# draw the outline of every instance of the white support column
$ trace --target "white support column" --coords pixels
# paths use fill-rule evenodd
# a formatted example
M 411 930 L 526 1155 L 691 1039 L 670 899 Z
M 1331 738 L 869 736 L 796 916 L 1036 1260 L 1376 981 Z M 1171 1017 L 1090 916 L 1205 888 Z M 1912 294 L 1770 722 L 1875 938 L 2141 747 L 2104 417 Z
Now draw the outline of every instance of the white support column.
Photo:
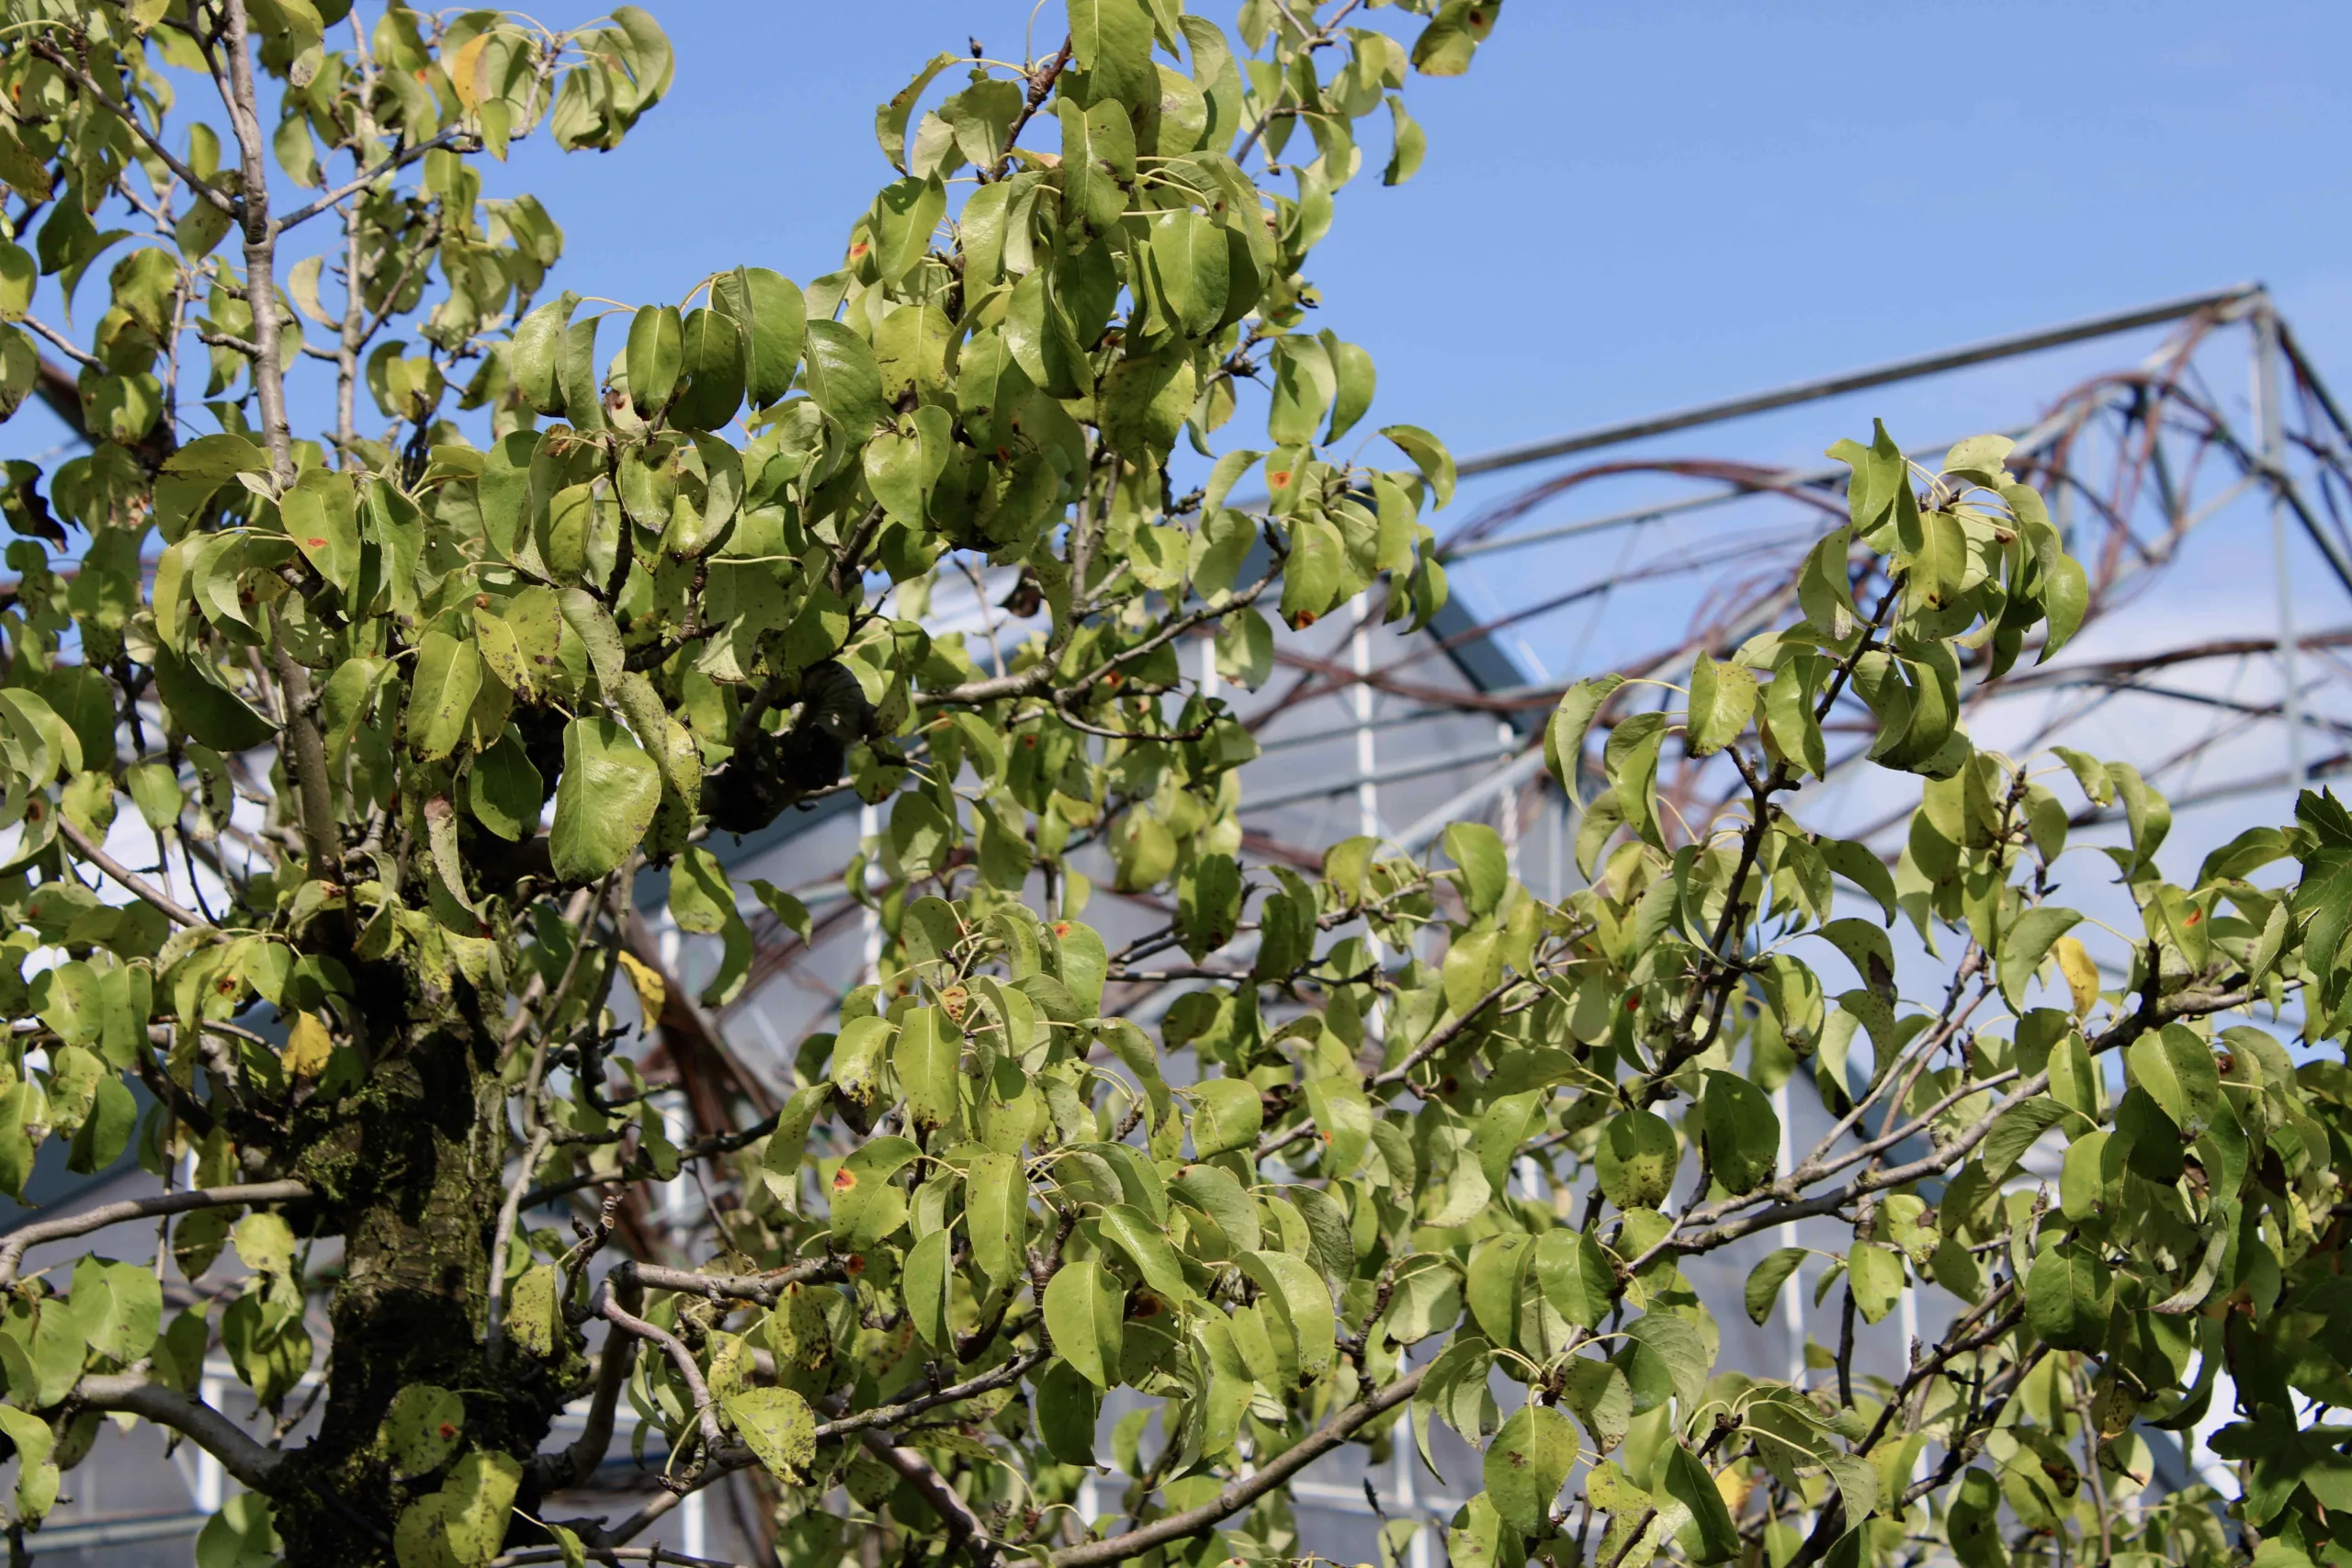
M 1413 1441 L 1409 1415 L 1399 1417 L 1392 1438 L 1395 1494 L 1397 1518 L 1413 1520 L 1416 1528 L 1408 1549 L 1406 1568 L 1431 1568 L 1429 1538 L 1435 1521 L 1423 1517 L 1417 1492 L 1417 1478 L 1413 1469 L 1418 1454 Z
M 1788 1382 L 1801 1387 L 1805 1380 L 1805 1337 L 1800 1269 L 1792 1269 L 1781 1289 L 1780 1309 L 1786 1325 L 1789 1341 Z M 1780 1123 L 1779 1169 L 1784 1174 L 1793 1167 L 1792 1149 L 1790 1129 L 1791 1100 L 1786 1081 L 1771 1090 L 1771 1100 Z M 1796 1223 L 1785 1220 L 1778 1228 L 1780 1244 L 1784 1248 L 1799 1245 Z
M 198 1447 L 196 1453 L 196 1483 L 193 1488 L 194 1507 L 208 1513 L 218 1512 L 224 1500 L 224 1472 L 220 1461 L 209 1451 Z M 226 1389 L 224 1382 L 219 1378 L 207 1376 L 200 1379 L 198 1393 L 203 1403 L 215 1409 L 221 1409 Z
M 869 906 L 863 914 L 864 948 L 858 984 L 869 984 L 877 979 L 882 940 L 882 931 L 877 910 Z M 873 805 L 863 805 L 860 813 L 860 833 L 862 841 L 876 840 L 881 829 L 878 809 Z M 870 890 L 876 879 L 870 861 L 865 879 Z
M 1356 739 L 1358 833 L 1376 839 L 1381 836 L 1377 789 L 1373 781 L 1376 761 L 1374 719 L 1374 693 L 1363 678 L 1372 671 L 1368 600 L 1360 594 L 1351 606 L 1357 622 L 1351 641 L 1351 667 L 1358 679 L 1351 687 L 1351 710 L 1357 725 Z

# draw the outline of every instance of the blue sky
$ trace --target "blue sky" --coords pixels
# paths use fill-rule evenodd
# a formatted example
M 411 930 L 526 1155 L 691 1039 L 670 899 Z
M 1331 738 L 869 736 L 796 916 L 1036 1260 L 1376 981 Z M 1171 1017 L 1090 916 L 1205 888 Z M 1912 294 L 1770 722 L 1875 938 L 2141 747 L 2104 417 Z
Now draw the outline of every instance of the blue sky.
M 1436 428 L 1463 453 L 1785 379 L 2254 277 L 2267 280 L 2318 359 L 2352 383 L 2352 236 L 2340 173 L 2352 9 L 2320 5 L 1594 6 L 1514 0 L 1468 78 L 1412 83 L 1411 104 L 1430 134 L 1428 163 L 1408 186 L 1351 186 L 1315 268 L 1334 329 L 1374 350 L 1383 375 L 1381 413 Z M 519 154 L 510 176 L 540 192 L 569 234 L 566 283 L 618 299 L 675 298 L 712 268 L 751 261 L 805 278 L 834 266 L 847 225 L 888 172 L 870 135 L 871 111 L 927 55 L 978 35 L 994 56 L 1017 56 L 1030 6 L 987 0 L 844 6 L 654 2 L 679 51 L 675 91 L 616 154 Z M 1050 1 L 1035 26 L 1042 53 L 1060 7 Z
M 1430 426 L 1464 453 L 1813 374 L 2257 276 L 2269 282 L 2321 364 L 2352 384 L 2352 272 L 2339 157 L 2346 119 L 2339 64 L 2352 42 L 2352 8 L 2314 4 L 1899 6 L 1512 2 L 1468 78 L 1410 84 L 1430 151 L 1419 178 L 1397 190 L 1358 180 L 1314 266 L 1334 329 L 1373 350 L 1382 372 L 1381 416 Z M 487 175 L 490 194 L 537 191 L 568 232 L 559 283 L 622 300 L 677 299 L 710 271 L 743 261 L 808 278 L 836 265 L 845 230 L 888 172 L 871 135 L 872 108 L 931 53 L 978 36 L 992 56 L 1019 58 L 1033 6 L 1006 0 L 896 0 L 859 6 L 650 0 L 678 50 L 675 89 L 616 153 L 560 156 L 540 139 Z M 49 447 L 58 430 L 36 411 L 0 437 L 9 455 Z M 1048 0 L 1034 23 L 1039 53 L 1058 42 L 1060 4 Z M 580 0 L 557 0 L 535 14 L 558 26 L 592 19 Z M 1793 457 L 1820 450 L 1808 423 Z

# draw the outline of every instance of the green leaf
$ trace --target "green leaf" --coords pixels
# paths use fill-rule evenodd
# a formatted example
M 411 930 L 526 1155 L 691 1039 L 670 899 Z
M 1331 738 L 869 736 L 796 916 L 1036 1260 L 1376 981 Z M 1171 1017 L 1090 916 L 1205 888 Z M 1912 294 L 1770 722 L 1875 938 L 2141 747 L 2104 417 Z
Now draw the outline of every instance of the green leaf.
M 1193 1296 L 1175 1253 L 1161 1227 L 1154 1224 L 1143 1212 L 1128 1204 L 1114 1204 L 1102 1212 L 1101 1234 L 1127 1256 L 1148 1287 L 1171 1306 Z
M 2060 554 L 2042 564 L 2041 597 L 2047 625 L 2042 649 L 2036 661 L 2041 663 L 2055 656 L 2071 641 L 2086 616 L 2091 595 L 2085 568 L 2071 556 Z
M 1304 446 L 1312 443 L 1338 392 L 1338 379 L 1328 351 L 1318 339 L 1287 335 L 1275 340 L 1271 355 L 1273 383 L 1267 422 L 1268 437 L 1277 446 Z
M 1600 1242 L 1589 1231 L 1556 1228 L 1538 1236 L 1534 1257 L 1535 1278 L 1545 1301 L 1567 1321 L 1584 1328 L 1598 1328 L 1615 1305 L 1616 1276 Z
M 933 56 L 918 72 L 906 87 L 876 107 L 875 123 L 877 141 L 892 166 L 905 171 L 905 133 L 913 107 L 932 81 L 956 62 L 956 56 L 944 51 Z
M 510 842 L 519 841 L 537 826 L 545 798 L 544 782 L 514 728 L 510 725 L 494 745 L 476 756 L 468 773 L 468 806 L 477 820 L 495 835 Z
M 136 1264 L 109 1262 L 86 1254 L 76 1261 L 73 1271 L 72 1303 L 93 1351 L 125 1365 L 146 1358 L 153 1348 L 161 1322 L 163 1301 L 160 1283 L 152 1269 Z M 99 1080 L 128 1097 L 119 1079 L 109 1077 Z
M 1546 726 L 1544 739 L 1546 768 L 1580 812 L 1585 805 L 1577 786 L 1577 775 L 1583 747 L 1596 716 L 1611 695 L 1624 683 L 1623 676 L 1613 674 L 1575 682 L 1565 691 Z
M 989 1150 L 974 1155 L 967 1178 L 968 1193 L 967 1218 L 973 1260 L 991 1280 L 1003 1287 L 1025 1276 L 1029 1188 L 1019 1158 Z
M 2051 1127 L 2068 1114 L 2066 1108 L 2055 1100 L 2040 1096 L 2021 1101 L 1996 1120 L 1978 1148 L 1987 1179 L 1997 1184 L 2006 1179 L 2025 1153 Z
M 1752 1322 L 1760 1326 L 1769 1320 L 1784 1284 L 1807 1256 L 1807 1250 L 1800 1246 L 1778 1248 L 1765 1258 L 1750 1271 L 1744 1288 L 1744 1306 Z
M 414 667 L 406 713 L 406 739 L 410 752 L 420 761 L 449 757 L 463 739 L 483 678 L 483 665 L 476 641 L 472 637 L 458 638 L 437 630 L 429 630 L 422 637 Z
M 1187 209 L 1156 214 L 1150 223 L 1147 253 L 1153 277 L 1175 325 L 1189 338 L 1202 338 L 1215 332 L 1222 321 L 1230 282 L 1228 253 L 1222 228 L 1205 215 Z
M 775 1480 L 789 1486 L 805 1482 L 816 1453 L 815 1416 L 802 1395 L 791 1389 L 777 1387 L 748 1387 L 726 1394 L 719 1400 L 721 1414 Z
M 1894 880 L 1884 862 L 1864 845 L 1849 840 L 1818 837 L 1813 841 L 1829 868 L 1879 902 L 1885 920 L 1892 922 L 1898 910 Z
M 1469 1017 L 1501 979 L 1501 957 L 1498 950 L 1499 933 L 1490 927 L 1462 931 L 1451 942 L 1440 967 L 1445 1001 L 1456 1015 Z
M 640 843 L 661 801 L 662 783 L 659 767 L 619 725 L 599 714 L 569 721 L 564 730 L 564 767 L 558 786 L 548 850 L 556 876 L 574 885 L 595 881 L 618 866 Z
M 220 1510 L 207 1520 L 197 1539 L 194 1550 L 196 1568 L 277 1568 L 279 1545 L 267 1499 L 258 1493 L 238 1493 L 224 1499 Z
M 643 307 L 633 314 L 626 342 L 625 365 L 631 404 L 641 419 L 654 419 L 667 408 L 676 389 L 684 364 L 683 329 L 679 312 L 674 306 Z
M 880 376 L 870 346 L 846 326 L 827 319 L 806 322 L 805 348 L 807 389 L 820 409 L 853 441 L 864 441 L 889 413 L 882 397 Z
M 200 743 L 224 753 L 248 750 L 277 735 L 276 728 L 258 712 L 217 682 L 204 661 L 185 660 L 175 650 L 158 645 L 152 663 L 155 687 L 175 722 Z
M 1613 1451 L 1626 1437 L 1634 1416 L 1631 1388 L 1622 1369 L 1611 1362 L 1578 1356 L 1568 1362 L 1563 1381 L 1562 1400 L 1584 1424 L 1595 1446 L 1602 1454 Z
M 1411 52 L 1411 63 L 1418 72 L 1433 76 L 1453 76 L 1465 73 L 1477 47 L 1492 30 L 1501 0 L 1447 0 L 1417 38 Z
M 1860 1312 L 1867 1323 L 1877 1324 L 1896 1305 L 1905 1284 L 1905 1271 L 1901 1258 L 1892 1249 L 1867 1243 L 1856 1243 L 1849 1250 L 1848 1260 L 1848 1281 Z
M 561 413 L 564 406 L 559 374 L 572 313 L 580 302 L 580 296 L 567 290 L 531 310 L 514 329 L 509 355 L 510 374 L 527 404 L 540 415 Z
M 904 1193 L 890 1181 L 904 1167 L 921 1156 L 921 1150 L 906 1138 L 886 1135 L 870 1140 L 845 1158 L 834 1174 L 831 1190 L 831 1226 L 836 1235 L 851 1247 L 871 1246 L 895 1231 L 905 1219 Z
M 1023 106 L 1024 95 L 1019 83 L 990 78 L 974 82 L 944 101 L 939 111 L 942 120 L 951 128 L 956 149 L 965 160 L 982 171 L 992 171 L 1005 155 L 1011 126 Z
M 703 308 L 689 312 L 683 321 L 680 385 L 667 413 L 672 428 L 704 431 L 719 429 L 732 420 L 742 403 L 746 386 L 746 358 L 751 334 L 727 309 Z M 718 286 L 737 275 L 724 275 L 714 286 L 714 294 L 723 296 Z
M 1713 1479 L 1701 1460 L 1679 1443 L 1675 1443 L 1668 1452 L 1661 1483 L 1663 1491 L 1688 1510 L 1690 1520 L 1677 1531 L 1677 1539 L 1690 1560 L 1700 1564 L 1726 1562 L 1740 1552 L 1740 1536 Z
M 1170 1187 L 1171 1196 L 1210 1219 L 1234 1247 L 1244 1252 L 1256 1250 L 1261 1239 L 1256 1204 L 1231 1173 L 1213 1165 L 1195 1164 L 1183 1167 Z
M 178 477 L 225 481 L 241 473 L 264 474 L 270 470 L 270 461 L 266 452 L 240 434 L 218 433 L 198 437 L 176 449 L 162 465 L 164 473 Z
M 961 1107 L 959 1060 L 963 1043 L 961 1033 L 936 1007 L 916 1007 L 903 1015 L 892 1055 L 892 1066 L 905 1098 L 908 1118 L 923 1128 L 949 1127 L 956 1122 Z
M 1040 1438 L 1052 1456 L 1065 1464 L 1091 1466 L 1096 1462 L 1093 1445 L 1101 1404 L 1099 1387 L 1067 1359 L 1049 1361 L 1038 1382 L 1032 1414 Z
M 2022 1011 L 2026 987 L 2048 955 L 2052 945 L 2083 918 L 2075 910 L 2046 906 L 2026 910 L 2001 933 L 1997 967 L 2000 990 L 2013 1011 Z
M 1274 1304 L 1274 1308 L 1290 1329 L 1298 1358 L 1299 1376 L 1303 1382 L 1317 1380 L 1331 1368 L 1336 1355 L 1336 1316 L 1329 1291 L 1322 1280 L 1305 1260 L 1286 1253 L 1260 1250 L 1246 1252 L 1236 1259 L 1242 1271 Z
M 1075 69 L 1081 73 L 1084 102 L 1114 99 L 1133 109 L 1158 103 L 1159 93 L 1158 76 L 1151 61 L 1152 26 L 1150 17 L 1137 0 L 1068 0 L 1068 31 Z
M 1967 540 L 1958 517 L 1951 513 L 1939 510 L 1922 513 L 1923 546 L 1909 560 L 1905 598 L 1921 609 L 1939 610 L 1951 607 L 1959 598 L 1967 563 Z
M 1455 823 L 1446 827 L 1442 840 L 1446 853 L 1461 870 L 1459 883 L 1466 908 L 1473 918 L 1487 916 L 1496 910 L 1510 885 L 1509 859 L 1499 835 L 1491 828 L 1479 823 Z
M 1192 358 L 1182 355 L 1122 357 L 1104 377 L 1098 400 L 1102 439 L 1110 449 L 1148 464 L 1166 457 L 1183 427 L 1195 401 L 1196 377 Z
M 1426 133 L 1408 113 L 1401 96 L 1392 94 L 1386 99 L 1392 118 L 1392 154 L 1384 169 L 1383 183 L 1387 186 L 1397 186 L 1410 179 L 1424 160 L 1427 143 Z
M 30 1413 L 9 1406 L 0 1406 L 0 1430 L 16 1448 L 18 1460 L 18 1475 L 15 1490 L 16 1514 L 20 1519 L 37 1524 L 56 1500 L 60 1472 L 50 1458 L 55 1448 L 55 1436 L 47 1421 Z
M 1630 1110 L 1617 1113 L 1602 1125 L 1597 1156 L 1599 1184 L 1608 1201 L 1622 1210 L 1657 1207 L 1668 1194 L 1679 1158 L 1679 1146 L 1673 1128 L 1661 1117 L 1646 1111 Z
M 1230 1150 L 1252 1148 L 1263 1125 L 1263 1109 L 1259 1089 L 1245 1079 L 1216 1077 L 1200 1082 L 1190 1091 L 1194 1104 L 1191 1123 L 1195 1159 L 1204 1159 Z
M 1484 1458 L 1483 1479 L 1486 1494 L 1504 1523 L 1528 1538 L 1550 1533 L 1552 1506 L 1577 1459 L 1580 1446 L 1574 1424 L 1555 1409 L 1530 1404 L 1504 1423 Z
M 1724 749 L 1745 729 L 1757 705 L 1757 685 L 1754 672 L 1740 665 L 1717 663 L 1702 649 L 1696 656 L 1691 678 L 1687 746 L 1691 756 L 1703 757 Z
M 1780 1120 L 1770 1097 L 1745 1077 L 1716 1069 L 1706 1073 L 1702 1145 L 1710 1173 L 1732 1193 L 1746 1193 L 1770 1180 L 1777 1168 L 1781 1131 Z
M 521 1480 L 522 1462 L 508 1454 L 477 1450 L 460 1458 L 440 1493 L 444 1504 L 443 1521 L 447 1547 L 461 1568 L 486 1568 L 500 1553 L 512 1515 L 512 1506 Z
M 2028 1274 L 2026 1283 L 2027 1320 L 2033 1332 L 2053 1348 L 2095 1351 L 2103 1347 L 2115 1300 L 2111 1271 L 2094 1249 L 2064 1241 L 2037 1257 Z
M 1394 424 L 1381 428 L 1380 434 L 1406 453 L 1414 463 L 1431 490 L 1437 507 L 1442 509 L 1451 502 L 1456 483 L 1455 463 L 1444 445 L 1428 431 L 1408 424 Z
M 382 1421 L 381 1431 L 385 1452 L 392 1463 L 395 1479 L 413 1480 L 439 1469 L 458 1450 L 466 1420 L 463 1400 L 453 1392 L 433 1384 L 414 1383 L 403 1385 L 395 1394 Z
M 1473 1314 L 1481 1330 L 1498 1346 L 1518 1348 L 1521 1303 L 1533 1255 L 1530 1236 L 1513 1235 L 1490 1238 L 1475 1249 L 1467 1273 L 1465 1295 Z
M 1065 1262 L 1047 1284 L 1041 1310 L 1054 1351 L 1097 1390 L 1108 1389 L 1116 1379 L 1122 1345 L 1123 1303 L 1114 1280 L 1101 1266 L 1089 1258 Z
M 945 212 L 945 189 L 936 175 L 926 178 L 906 178 L 884 187 L 875 199 L 873 259 L 885 287 L 899 282 L 922 259 Z
M 808 324 L 803 291 L 786 276 L 764 268 L 739 268 L 715 284 L 719 301 L 747 334 L 744 371 L 744 390 L 753 407 L 764 409 L 787 395 L 800 355 Z
M 2217 1113 L 2221 1097 L 2220 1072 L 2211 1048 L 2193 1031 L 2176 1022 L 2153 1034 L 2143 1034 L 2128 1047 L 2126 1058 L 2132 1081 L 2145 1090 L 2184 1134 L 2192 1137 L 2204 1131 Z
M 1530 1127 L 1531 1120 L 1548 1095 L 1548 1090 L 1536 1089 L 1501 1096 L 1493 1100 L 1480 1115 L 1476 1138 L 1481 1168 L 1491 1190 L 1499 1193 L 1506 1189 L 1511 1161 L 1516 1157 Z

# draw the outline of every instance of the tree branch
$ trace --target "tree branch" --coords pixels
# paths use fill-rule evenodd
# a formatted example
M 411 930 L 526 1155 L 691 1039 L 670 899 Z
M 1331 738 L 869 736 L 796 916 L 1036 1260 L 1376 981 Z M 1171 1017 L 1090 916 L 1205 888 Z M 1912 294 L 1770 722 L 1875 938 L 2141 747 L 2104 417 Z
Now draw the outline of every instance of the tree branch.
M 712 1300 L 731 1299 L 773 1308 L 789 1285 L 843 1276 L 842 1260 L 830 1256 L 803 1261 L 770 1273 L 750 1276 L 708 1274 L 628 1260 L 618 1264 L 613 1271 L 615 1276 L 641 1286 L 700 1296 Z
M 19 323 L 46 340 L 74 362 L 85 367 L 104 369 L 104 362 L 96 355 L 82 349 L 65 335 L 28 314 L 18 318 Z
M 619 1305 L 608 1280 L 600 1289 L 593 1312 L 605 1318 L 616 1329 L 655 1343 L 667 1353 L 695 1402 L 695 1411 L 706 1455 L 716 1451 L 724 1438 L 714 1403 L 691 1351 L 674 1336 L 648 1321 L 639 1318 Z
M 1430 1369 L 1423 1367 L 1404 1375 L 1374 1395 L 1335 1415 L 1321 1427 L 1253 1473 L 1228 1483 L 1209 1502 L 1167 1516 L 1120 1534 L 1051 1553 L 1047 1568 L 1105 1568 L 1160 1546 L 1203 1533 L 1284 1483 L 1313 1461 L 1349 1440 L 1358 1430 L 1412 1397 Z
M 122 122 L 191 192 L 234 219 L 241 216 L 239 202 L 204 180 L 122 106 L 116 103 L 104 85 L 47 39 L 36 37 L 28 41 L 28 51 L 66 75 Z
M 191 930 L 210 931 L 213 925 L 176 903 L 151 883 L 121 864 L 84 833 L 62 810 L 57 818 L 59 830 L 70 841 L 76 854 L 108 875 L 112 880 L 177 924 Z
M 130 1414 L 181 1433 L 214 1457 L 243 1485 L 267 1494 L 289 1455 L 266 1446 L 213 1407 L 137 1373 L 85 1376 L 77 1386 L 70 1401 L 86 1409 Z
M 946 1529 L 949 1551 L 969 1546 L 982 1563 L 996 1557 L 998 1549 L 971 1506 L 919 1451 L 899 1445 L 876 1427 L 867 1427 L 856 1434 L 861 1444 L 886 1465 L 899 1473 L 940 1517 Z
M 402 149 L 384 158 L 378 164 L 302 207 L 269 223 L 272 235 L 279 235 L 334 207 L 343 199 L 379 179 L 419 160 L 435 149 L 451 146 L 470 139 L 470 133 L 453 126 L 424 141 Z
M 115 1224 L 211 1207 L 297 1201 L 313 1196 L 311 1188 L 298 1180 L 279 1180 L 254 1184 L 197 1189 L 104 1204 L 77 1213 L 23 1225 L 0 1241 L 0 1289 L 14 1281 L 25 1253 L 38 1245 L 83 1235 Z

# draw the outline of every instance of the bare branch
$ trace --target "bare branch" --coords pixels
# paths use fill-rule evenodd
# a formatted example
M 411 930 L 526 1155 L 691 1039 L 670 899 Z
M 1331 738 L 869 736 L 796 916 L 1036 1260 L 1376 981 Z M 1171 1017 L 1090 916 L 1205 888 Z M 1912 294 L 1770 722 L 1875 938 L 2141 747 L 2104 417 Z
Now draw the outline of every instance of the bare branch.
M 77 1386 L 70 1401 L 86 1409 L 130 1414 L 181 1433 L 214 1457 L 241 1483 L 255 1491 L 270 1492 L 289 1455 L 266 1446 L 213 1407 L 138 1373 L 85 1376 Z
M 86 94 L 123 122 L 151 152 L 164 164 L 192 192 L 233 219 L 243 218 L 239 201 L 209 184 L 125 107 L 116 102 L 103 85 L 46 39 L 37 37 L 28 40 L 28 49 L 83 88 Z
M 1121 1534 L 1051 1553 L 1048 1568 L 1105 1568 L 1161 1546 L 1204 1532 L 1283 1484 L 1310 1463 L 1349 1440 L 1356 1432 L 1412 1397 L 1428 1371 L 1427 1366 L 1409 1371 L 1374 1394 L 1334 1415 L 1325 1425 L 1251 1474 L 1228 1482 L 1211 1501 L 1164 1517 Z
M 619 1264 L 614 1274 L 645 1287 L 702 1296 L 711 1300 L 732 1299 L 772 1308 L 789 1285 L 843 1277 L 842 1259 L 827 1257 L 804 1261 L 773 1272 L 752 1276 L 716 1275 L 629 1261 Z
M 493 1369 L 502 1362 L 504 1334 L 504 1278 L 511 1240 L 526 1189 L 550 1140 L 552 1130 L 542 1126 L 531 1136 L 523 1154 L 518 1171 L 507 1188 L 497 1219 L 489 1264 L 485 1328 L 485 1359 Z
M 395 173 L 441 147 L 456 147 L 460 151 L 472 150 L 458 144 L 471 141 L 471 134 L 455 126 L 424 141 L 405 147 L 381 160 L 375 166 L 281 218 L 270 220 L 271 234 L 279 235 L 335 206 L 339 202 L 387 175 Z
M 996 1556 L 996 1547 L 967 1502 L 951 1487 L 933 1466 L 916 1450 L 899 1446 L 877 1428 L 868 1427 L 856 1434 L 862 1446 L 901 1476 L 933 1509 L 945 1525 L 950 1551 L 970 1547 L 983 1562 Z
M 297 1201 L 312 1196 L 311 1188 L 298 1180 L 279 1180 L 256 1184 L 196 1189 L 108 1203 L 73 1214 L 24 1225 L 0 1241 L 0 1288 L 13 1282 L 26 1251 L 48 1242 L 73 1238 L 119 1224 L 212 1207 Z
M 654 1343 L 667 1353 L 695 1402 L 701 1438 L 707 1454 L 715 1451 L 724 1440 L 714 1403 L 691 1351 L 673 1334 L 628 1312 L 618 1303 L 608 1280 L 600 1289 L 594 1311 L 620 1330 Z
M 65 335 L 29 314 L 17 318 L 20 323 L 46 340 L 74 362 L 86 367 L 103 369 L 104 362 L 96 355 L 82 349 Z
M 125 889 L 161 912 L 178 925 L 193 930 L 212 931 L 212 924 L 177 904 L 146 879 L 129 870 L 96 843 L 61 810 L 57 818 L 59 831 L 66 838 L 79 856 L 106 874 Z

